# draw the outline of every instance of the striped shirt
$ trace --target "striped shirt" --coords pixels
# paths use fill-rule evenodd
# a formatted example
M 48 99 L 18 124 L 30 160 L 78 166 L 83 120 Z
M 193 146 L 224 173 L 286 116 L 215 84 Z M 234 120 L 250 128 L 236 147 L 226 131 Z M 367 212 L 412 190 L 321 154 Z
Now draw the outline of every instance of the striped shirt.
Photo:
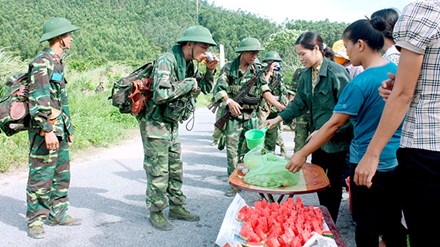
M 416 53 L 424 55 L 421 72 L 418 79 L 413 98 L 406 116 L 402 132 L 400 147 L 423 149 L 433 151 L 440 151 L 440 1 L 437 0 L 413 1 L 405 7 L 393 30 L 393 34 L 397 47 L 401 47 Z

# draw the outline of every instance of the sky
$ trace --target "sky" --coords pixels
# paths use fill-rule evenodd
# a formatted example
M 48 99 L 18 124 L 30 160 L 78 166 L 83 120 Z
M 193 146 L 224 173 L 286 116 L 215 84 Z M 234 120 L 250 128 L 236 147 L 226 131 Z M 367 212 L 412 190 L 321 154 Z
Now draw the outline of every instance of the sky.
M 283 23 L 286 19 L 295 20 L 293 19 L 315 21 L 328 19 L 333 22 L 345 22 L 350 23 L 370 15 L 377 10 L 387 8 L 395 8 L 402 12 L 404 6 L 408 4 L 412 0 L 207 0 L 208 3 L 213 3 L 217 6 L 232 10 L 243 10 L 271 20 L 279 24 Z

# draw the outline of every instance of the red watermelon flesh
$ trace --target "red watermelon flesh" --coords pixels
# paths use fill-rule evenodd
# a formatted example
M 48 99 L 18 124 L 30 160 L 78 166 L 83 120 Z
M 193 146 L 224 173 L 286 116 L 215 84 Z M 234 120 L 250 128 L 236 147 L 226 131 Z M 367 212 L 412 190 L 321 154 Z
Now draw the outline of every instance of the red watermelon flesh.
M 322 233 L 324 226 L 324 220 L 321 210 L 312 206 L 304 207 L 302 200 L 297 196 L 296 203 L 292 197 L 280 204 L 276 203 L 269 204 L 266 200 L 255 202 L 255 207 L 246 206 L 240 209 L 237 218 L 243 221 L 244 225 L 240 232 L 241 237 L 247 240 L 246 246 L 252 245 L 253 246 L 262 246 L 265 242 L 267 247 L 276 246 L 282 247 L 287 246 L 301 246 L 312 236 L 311 231 Z

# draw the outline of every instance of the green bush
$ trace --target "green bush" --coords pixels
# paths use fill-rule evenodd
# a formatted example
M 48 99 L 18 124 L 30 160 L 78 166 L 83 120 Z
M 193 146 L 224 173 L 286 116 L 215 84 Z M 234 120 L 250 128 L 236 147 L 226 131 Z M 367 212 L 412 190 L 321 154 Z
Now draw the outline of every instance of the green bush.
M 104 147 L 121 142 L 129 138 L 137 128 L 137 121 L 133 116 L 126 114 L 120 114 L 108 98 L 109 97 L 112 83 L 108 78 L 115 78 L 119 75 L 128 73 L 132 68 L 110 64 L 95 69 L 82 72 L 73 71 L 69 71 L 70 67 L 66 70 L 67 87 L 69 98 L 69 103 L 73 125 L 75 129 L 74 140 L 71 151 L 85 150 L 94 147 Z M 23 131 L 11 137 L 7 137 L 3 134 L 0 134 L 0 172 L 6 172 L 22 166 L 27 163 L 29 150 L 29 144 L 27 132 Z M 101 80 L 105 90 L 96 92 L 94 91 Z
M 27 163 L 29 150 L 29 142 L 27 132 L 23 131 L 11 137 L 6 137 L 2 132 L 0 135 L 0 172 L 6 172 L 23 166 Z
M 66 71 L 67 89 L 69 97 L 69 105 L 73 124 L 75 129 L 74 142 L 71 148 L 72 152 L 84 150 L 97 147 L 106 147 L 112 144 L 119 143 L 130 138 L 133 134 L 138 133 L 137 128 L 137 122 L 135 118 L 128 114 L 121 114 L 116 107 L 112 106 L 109 98 L 113 82 L 132 71 L 133 67 L 112 63 L 108 63 L 99 67 L 82 71 L 73 70 L 71 63 L 67 63 Z M 11 137 L 7 137 L 3 134 L 0 134 L 0 172 L 6 172 L 23 166 L 27 163 L 29 150 L 29 144 L 27 132 L 23 131 Z M 21 61 L 14 59 L 10 56 L 3 64 L 0 55 L 0 68 L 10 68 L 6 70 L 12 73 L 18 64 L 23 64 Z M 208 95 L 200 94 L 197 100 L 197 107 L 205 106 L 210 103 L 212 95 Z M 98 86 L 103 86 L 98 90 Z

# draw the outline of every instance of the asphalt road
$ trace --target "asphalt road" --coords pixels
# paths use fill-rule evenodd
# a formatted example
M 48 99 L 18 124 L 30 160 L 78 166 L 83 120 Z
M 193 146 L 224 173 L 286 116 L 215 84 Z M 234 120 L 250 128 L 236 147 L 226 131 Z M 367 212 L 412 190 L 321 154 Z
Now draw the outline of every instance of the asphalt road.
M 215 246 L 215 241 L 226 211 L 233 198 L 225 197 L 224 192 L 228 189 L 226 169 L 226 153 L 210 145 L 215 115 L 206 109 L 201 108 L 196 111 L 194 128 L 191 132 L 185 129 L 185 122 L 180 128 L 184 166 L 184 185 L 183 190 L 188 199 L 187 208 L 199 214 L 202 219 L 198 222 L 171 221 L 175 229 L 169 232 L 163 232 L 155 229 L 148 223 L 148 211 L 145 205 L 146 176 L 142 166 L 143 154 L 140 137 L 129 140 L 120 145 L 99 150 L 88 155 L 73 154 L 71 165 L 72 178 L 69 193 L 71 206 L 69 213 L 83 219 L 83 225 L 73 227 L 45 226 L 46 234 L 44 239 L 36 240 L 27 237 L 25 218 L 26 205 L 25 192 L 27 177 L 26 171 L 12 173 L 0 176 L 0 246 L 43 246 L 47 247 L 70 246 L 149 246 L 175 247 L 179 246 L 190 247 Z M 348 247 L 354 246 L 354 225 L 349 214 L 348 201 L 343 200 L 337 226 Z M 249 205 L 260 198 L 258 194 L 247 192 L 239 193 Z M 318 205 L 316 194 L 300 195 L 306 205 Z M 283 136 L 291 155 L 293 148 L 293 133 L 286 130 Z

